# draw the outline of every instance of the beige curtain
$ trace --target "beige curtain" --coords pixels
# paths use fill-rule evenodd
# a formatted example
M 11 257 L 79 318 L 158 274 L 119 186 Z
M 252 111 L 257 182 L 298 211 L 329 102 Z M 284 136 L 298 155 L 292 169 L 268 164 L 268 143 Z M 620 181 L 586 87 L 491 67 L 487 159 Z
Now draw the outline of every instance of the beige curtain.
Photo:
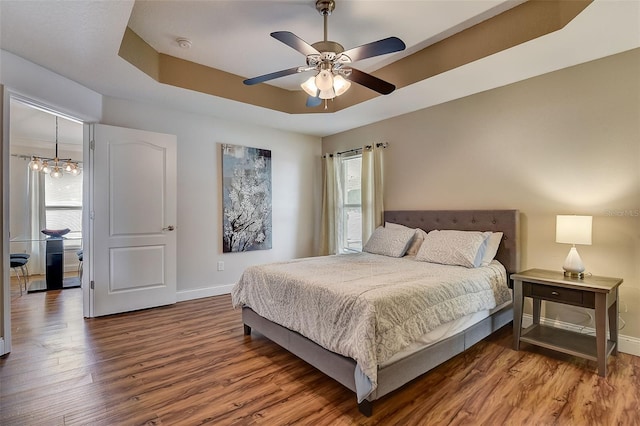
M 371 148 L 365 147 L 362 152 L 362 170 L 361 185 L 362 207 L 362 241 L 364 246 L 375 229 L 377 227 L 383 224 L 383 213 L 384 209 L 383 196 L 383 187 L 384 183 L 383 168 L 383 159 L 384 147 L 374 143 Z
M 341 203 L 340 171 L 339 156 L 335 155 L 326 155 L 323 159 L 322 176 L 323 174 L 323 191 L 321 229 L 321 239 L 319 255 L 328 255 L 337 254 L 339 246 L 338 242 L 341 226 L 341 222 L 340 218 L 342 201 Z

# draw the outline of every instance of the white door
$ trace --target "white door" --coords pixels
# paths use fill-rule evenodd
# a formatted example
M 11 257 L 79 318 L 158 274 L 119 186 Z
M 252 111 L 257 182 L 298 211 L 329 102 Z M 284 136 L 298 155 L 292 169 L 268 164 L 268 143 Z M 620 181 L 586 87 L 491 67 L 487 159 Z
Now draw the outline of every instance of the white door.
M 176 302 L 176 178 L 176 136 L 96 124 L 92 132 L 95 143 L 91 151 L 93 169 L 90 246 L 89 269 L 92 291 L 92 317 L 170 304 Z

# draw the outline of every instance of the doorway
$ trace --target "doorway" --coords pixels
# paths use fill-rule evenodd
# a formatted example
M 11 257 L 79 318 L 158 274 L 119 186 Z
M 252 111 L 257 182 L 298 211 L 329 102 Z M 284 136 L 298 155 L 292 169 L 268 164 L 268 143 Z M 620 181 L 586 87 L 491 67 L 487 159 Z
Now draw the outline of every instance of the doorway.
M 21 98 L 12 96 L 10 100 L 9 147 L 9 250 L 11 258 L 10 296 L 12 300 L 17 297 L 25 297 L 30 293 L 81 286 L 79 276 L 82 270 L 83 148 L 83 122 Z

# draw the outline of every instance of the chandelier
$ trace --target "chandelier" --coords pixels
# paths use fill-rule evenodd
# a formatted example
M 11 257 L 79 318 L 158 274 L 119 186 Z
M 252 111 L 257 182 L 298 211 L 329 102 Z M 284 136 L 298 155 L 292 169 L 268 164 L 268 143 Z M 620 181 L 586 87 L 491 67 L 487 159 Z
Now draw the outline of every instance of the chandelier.
M 32 160 L 28 164 L 29 169 L 33 171 L 39 171 L 43 173 L 48 174 L 53 178 L 61 178 L 65 172 L 75 176 L 80 175 L 81 169 L 78 162 L 69 158 L 63 159 L 58 158 L 58 118 L 56 115 L 55 120 L 56 124 L 55 143 L 55 158 L 49 158 L 37 156 L 32 156 Z

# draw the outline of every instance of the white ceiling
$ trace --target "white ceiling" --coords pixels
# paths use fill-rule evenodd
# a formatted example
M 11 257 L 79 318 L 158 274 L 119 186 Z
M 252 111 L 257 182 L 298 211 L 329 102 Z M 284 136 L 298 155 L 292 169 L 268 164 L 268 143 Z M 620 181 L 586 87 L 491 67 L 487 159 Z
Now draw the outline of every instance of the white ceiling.
M 148 1 L 136 2 L 128 25 L 157 51 L 219 69 L 245 77 L 252 77 L 298 66 L 305 66 L 305 56 L 269 36 L 271 32 L 279 30 L 291 31 L 310 44 L 323 40 L 323 17 L 315 10 L 315 0 L 285 1 L 235 1 L 233 5 L 217 1 Z M 459 31 L 523 2 L 524 0 L 506 2 L 502 0 L 468 1 L 367 1 L 337 0 L 335 10 L 328 18 L 328 39 L 338 42 L 348 49 L 391 36 L 400 37 L 409 48 L 404 51 L 357 62 L 358 69 L 370 72 L 399 59 L 451 34 L 450 29 L 455 26 Z M 299 74 L 271 81 L 272 85 L 292 90 L 300 90 L 300 85 L 310 74 Z M 177 46 L 176 37 L 186 37 L 194 43 L 187 51 Z
M 17 149 L 23 154 L 34 154 L 54 156 L 56 139 L 61 150 L 80 150 L 83 143 L 83 128 L 82 123 L 40 108 L 12 98 L 10 109 L 10 142 L 13 150 L 18 146 L 27 148 L 27 152 Z M 35 148 L 35 150 L 29 152 L 29 148 Z
M 309 43 L 321 40 L 323 35 L 322 17 L 315 11 L 315 0 L 266 1 L 188 1 L 184 0 L 148 1 L 24 1 L 0 0 L 0 47 L 79 83 L 104 95 L 153 103 L 192 112 L 319 136 L 329 135 L 570 66 L 640 47 L 640 0 L 597 0 L 563 29 L 475 62 L 335 113 L 292 115 L 157 83 L 117 55 L 125 28 L 129 26 L 158 51 L 246 77 L 251 77 L 304 64 L 304 56 L 269 36 L 270 32 L 281 30 L 291 31 Z M 358 62 L 358 68 L 370 72 L 515 5 L 521 1 L 458 0 L 380 1 L 336 0 L 336 9 L 329 19 L 329 39 L 340 42 L 346 49 L 390 36 L 397 36 L 407 43 L 407 51 Z M 296 90 L 302 75 L 295 75 L 272 81 L 274 85 Z M 175 37 L 187 37 L 194 43 L 187 51 L 178 47 Z

